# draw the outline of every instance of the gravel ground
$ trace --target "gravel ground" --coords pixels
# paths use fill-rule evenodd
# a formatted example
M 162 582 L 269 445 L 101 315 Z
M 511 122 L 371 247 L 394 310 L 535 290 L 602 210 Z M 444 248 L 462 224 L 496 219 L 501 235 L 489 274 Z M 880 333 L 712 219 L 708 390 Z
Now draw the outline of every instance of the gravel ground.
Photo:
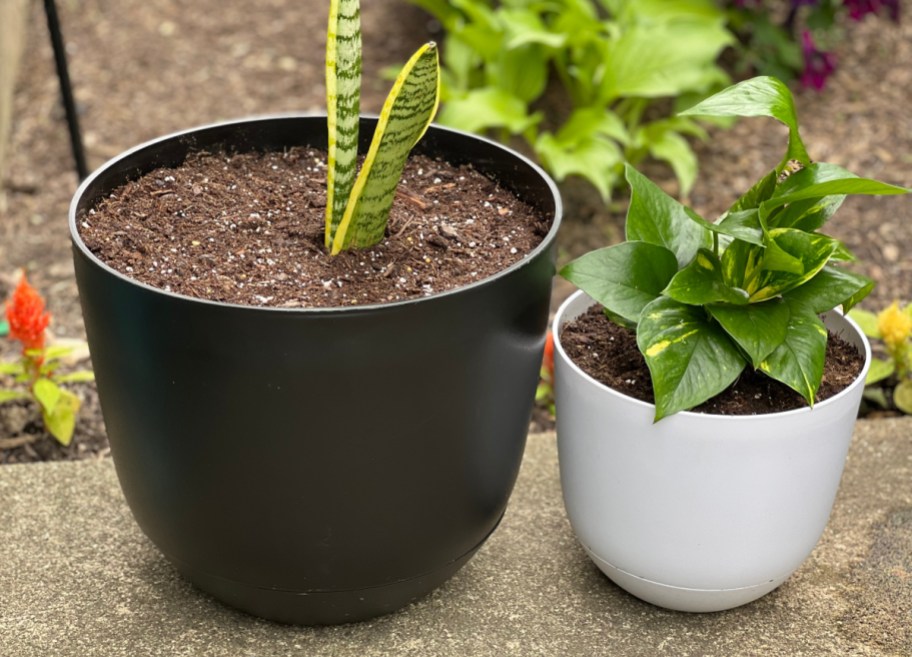
M 171 0 L 60 0 L 59 6 L 91 168 L 143 140 L 195 125 L 252 114 L 319 109 L 323 106 L 324 2 L 279 0 L 202 0 L 184 4 Z M 76 184 L 41 3 L 33 3 L 27 48 L 15 97 L 11 166 L 0 199 L 0 294 L 17 269 L 25 266 L 54 314 L 53 330 L 58 336 L 83 337 L 83 329 L 72 269 L 66 223 L 67 208 Z M 855 172 L 912 187 L 912 16 L 899 26 L 879 19 L 850 26 L 838 52 L 840 68 L 822 93 L 804 91 L 796 95 L 803 136 L 814 159 L 839 164 Z M 832 221 L 829 232 L 847 243 L 861 259 L 856 268 L 879 281 L 865 307 L 873 310 L 895 299 L 912 300 L 912 259 L 907 258 L 902 245 L 912 243 L 912 205 L 907 198 L 851 199 Z M 723 210 L 743 189 L 777 162 L 783 149 L 784 133 L 766 120 L 751 120 L 715 134 L 710 142 L 697 146 L 703 171 L 689 202 L 709 217 Z M 401 62 L 428 37 L 433 25 L 422 12 L 404 1 L 362 0 L 365 68 L 363 110 L 378 112 L 389 83 L 380 79 L 382 68 Z M 620 238 L 623 212 L 604 210 L 584 184 L 567 184 L 565 190 L 568 213 L 560 243 L 561 261 Z M 104 431 L 92 385 L 80 391 L 87 402 L 73 447 L 46 455 L 33 445 L 0 452 L 0 462 L 49 458 L 83 458 L 106 453 Z M 674 191 L 667 172 L 654 166 L 649 170 Z M 570 291 L 568 284 L 556 283 L 556 303 Z M 0 439 L 16 433 L 0 422 Z M 41 432 L 33 423 L 15 431 Z M 11 354 L 9 346 L 0 342 L 0 356 Z

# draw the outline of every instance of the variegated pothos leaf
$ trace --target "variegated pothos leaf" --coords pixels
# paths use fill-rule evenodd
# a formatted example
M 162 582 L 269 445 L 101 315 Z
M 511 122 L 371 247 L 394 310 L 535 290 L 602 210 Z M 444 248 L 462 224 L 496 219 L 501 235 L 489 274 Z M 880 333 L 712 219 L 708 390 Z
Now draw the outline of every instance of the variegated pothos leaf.
M 326 65 L 327 115 L 328 132 L 327 195 L 325 226 L 325 247 L 329 249 L 338 226 L 342 220 L 356 176 L 359 125 L 361 72 L 362 68 L 361 51 L 360 0 L 331 0 L 327 33 Z
M 431 42 L 418 49 L 399 74 L 383 106 L 371 145 L 354 185 L 344 216 L 335 233 L 331 251 L 334 255 L 347 248 L 364 248 L 374 245 L 383 238 L 396 188 L 409 153 L 426 131 L 436 112 L 439 102 L 440 81 L 438 51 L 435 43 Z

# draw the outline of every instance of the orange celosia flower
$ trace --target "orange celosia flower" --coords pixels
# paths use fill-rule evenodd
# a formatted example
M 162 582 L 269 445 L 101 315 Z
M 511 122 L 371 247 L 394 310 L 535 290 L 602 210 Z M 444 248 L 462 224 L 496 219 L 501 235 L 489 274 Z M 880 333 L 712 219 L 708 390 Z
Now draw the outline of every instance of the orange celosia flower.
M 18 340 L 23 344 L 23 352 L 31 350 L 39 350 L 44 348 L 45 331 L 50 321 L 50 313 L 45 312 L 45 303 L 39 293 L 28 283 L 24 273 L 17 287 L 6 305 L 6 315 L 9 326 L 9 334 L 11 338 Z
M 554 363 L 554 340 L 550 329 L 547 333 L 543 359 L 543 368 L 547 371 L 553 381 Z

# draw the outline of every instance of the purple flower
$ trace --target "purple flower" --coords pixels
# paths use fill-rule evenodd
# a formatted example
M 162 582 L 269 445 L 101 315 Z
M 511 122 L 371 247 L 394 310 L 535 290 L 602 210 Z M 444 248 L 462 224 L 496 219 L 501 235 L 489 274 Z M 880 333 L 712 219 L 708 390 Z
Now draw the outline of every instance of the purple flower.
M 899 21 L 900 7 L 900 0 L 843 0 L 844 5 L 848 10 L 851 20 L 860 21 L 869 13 L 877 13 L 882 9 L 886 9 L 891 19 L 897 22 Z
M 836 69 L 836 59 L 833 53 L 819 50 L 814 42 L 811 33 L 805 29 L 802 34 L 802 49 L 804 61 L 804 68 L 800 80 L 802 85 L 806 88 L 813 88 L 819 91 L 824 88 L 827 79 Z

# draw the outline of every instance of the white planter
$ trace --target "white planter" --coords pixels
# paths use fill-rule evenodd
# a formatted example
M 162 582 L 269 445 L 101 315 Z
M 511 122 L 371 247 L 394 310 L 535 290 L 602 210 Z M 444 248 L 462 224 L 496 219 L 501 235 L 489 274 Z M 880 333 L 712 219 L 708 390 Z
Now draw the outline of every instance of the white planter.
M 696 612 L 724 610 L 750 602 L 775 589 L 793 573 L 813 550 L 825 527 L 835 498 L 861 398 L 870 356 L 870 346 L 854 322 L 833 311 L 826 316 L 826 326 L 865 353 L 865 370 L 849 388 L 812 408 L 758 416 L 724 416 L 682 412 L 653 424 L 654 407 L 617 392 L 591 378 L 570 361 L 558 338 L 561 327 L 595 302 L 579 291 L 563 304 L 554 319 L 557 433 L 563 499 L 575 533 L 595 563 L 617 584 L 643 600 L 671 609 Z

